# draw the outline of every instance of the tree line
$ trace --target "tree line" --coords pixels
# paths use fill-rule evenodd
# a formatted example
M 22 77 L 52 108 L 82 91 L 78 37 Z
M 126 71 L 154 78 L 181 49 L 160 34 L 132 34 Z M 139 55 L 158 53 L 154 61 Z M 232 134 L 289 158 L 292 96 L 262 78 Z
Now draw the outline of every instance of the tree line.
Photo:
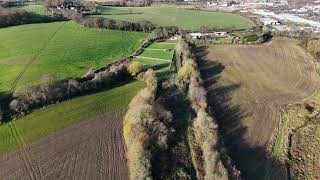
M 50 17 L 48 16 L 41 16 L 31 12 L 28 12 L 24 10 L 16 8 L 1 8 L 0 6 L 0 28 L 18 25 L 33 23 L 40 23 L 51 22 L 65 19 L 61 16 Z
M 105 88 L 109 88 L 118 83 L 125 80 L 130 78 L 130 77 L 127 71 L 127 61 L 123 62 L 125 63 L 115 64 L 104 70 L 96 73 L 90 71 L 84 78 L 70 78 L 58 81 L 51 77 L 46 78 L 43 82 L 38 85 L 32 86 L 20 91 L 13 93 L 13 99 L 9 105 L 10 109 L 15 113 L 21 114 L 26 113 L 31 110 L 36 108 L 55 103 L 81 95 L 87 94 L 94 91 Z
M 127 156 L 129 169 L 130 179 L 152 179 L 152 168 L 151 161 L 153 152 L 160 149 L 166 149 L 168 145 L 167 146 L 168 136 L 174 131 L 167 124 L 172 121 L 172 114 L 163 107 L 160 103 L 156 101 L 156 96 L 158 88 L 158 83 L 156 75 L 152 69 L 148 69 L 144 74 L 143 77 L 146 87 L 139 92 L 131 101 L 128 107 L 128 110 L 125 115 L 123 125 L 124 123 L 123 133 L 127 150 Z
M 202 84 L 203 80 L 201 78 L 200 72 L 197 65 L 195 55 L 192 49 L 192 45 L 184 40 L 179 42 L 176 48 L 175 56 L 177 61 L 178 73 L 178 80 L 182 87 L 186 92 L 191 106 L 194 118 L 190 121 L 189 136 L 189 141 L 192 159 L 198 179 L 212 180 L 217 179 L 221 180 L 229 178 L 228 172 L 221 159 L 222 154 L 220 153 L 219 148 L 218 126 L 215 120 L 211 117 L 207 111 L 208 106 L 207 103 L 207 96 L 206 91 Z
M 136 22 L 132 22 L 117 20 L 110 19 L 101 17 L 97 17 L 93 18 L 86 17 L 81 13 L 76 12 L 67 10 L 56 10 L 56 12 L 54 13 L 62 14 L 65 18 L 74 20 L 76 22 L 81 25 L 85 27 L 94 28 L 109 29 L 114 30 L 129 31 L 133 31 L 149 33 L 154 33 L 158 38 L 159 36 L 168 37 L 179 33 L 185 33 L 183 30 L 175 26 L 161 27 L 156 26 L 156 25 L 151 22 L 147 21 Z

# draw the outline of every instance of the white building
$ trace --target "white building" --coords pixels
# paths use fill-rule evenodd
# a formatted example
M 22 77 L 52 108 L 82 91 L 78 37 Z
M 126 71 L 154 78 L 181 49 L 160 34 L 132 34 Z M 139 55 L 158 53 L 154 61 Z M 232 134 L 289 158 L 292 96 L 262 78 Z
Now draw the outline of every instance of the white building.
M 279 21 L 274 19 L 268 18 L 262 18 L 260 19 L 261 21 L 265 26 L 270 25 L 278 25 L 281 23 Z
M 205 36 L 205 34 L 199 33 L 191 33 L 189 34 L 192 38 L 193 39 L 199 39 Z

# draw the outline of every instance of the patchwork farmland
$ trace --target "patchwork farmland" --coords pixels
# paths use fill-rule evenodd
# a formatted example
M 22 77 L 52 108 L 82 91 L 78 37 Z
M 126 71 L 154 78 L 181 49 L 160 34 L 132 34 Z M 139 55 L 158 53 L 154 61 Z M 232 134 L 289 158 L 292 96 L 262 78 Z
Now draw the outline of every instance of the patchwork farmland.
M 138 1 L 93 2 L 69 0 L 49 0 L 45 2 L 29 2 L 8 0 L 0 4 L 0 179 L 75 179 L 79 180 L 112 179 L 187 179 L 215 180 L 240 179 L 319 179 L 320 155 L 318 151 L 320 140 L 320 89 L 319 64 L 320 56 L 319 39 L 281 37 L 283 33 L 275 32 L 268 26 L 260 26 L 259 17 L 238 11 L 242 15 L 228 11 L 236 6 L 229 2 L 226 11 L 214 11 L 216 5 L 211 2 L 162 2 Z M 303 35 L 295 32 L 294 37 Z
M 272 42 L 262 45 L 221 45 L 211 46 L 206 49 L 202 49 L 198 56 L 203 56 L 205 62 L 202 66 L 202 72 L 209 95 L 209 102 L 212 106 L 212 110 L 221 127 L 221 132 L 234 160 L 239 164 L 246 176 L 255 179 L 264 176 L 263 171 L 265 159 L 268 153 L 272 151 L 271 147 L 274 139 L 274 135 L 277 130 L 280 118 L 280 111 L 284 105 L 302 101 L 312 95 L 319 89 L 320 81 L 313 62 L 313 58 L 298 46 L 299 41 L 285 38 L 275 38 Z

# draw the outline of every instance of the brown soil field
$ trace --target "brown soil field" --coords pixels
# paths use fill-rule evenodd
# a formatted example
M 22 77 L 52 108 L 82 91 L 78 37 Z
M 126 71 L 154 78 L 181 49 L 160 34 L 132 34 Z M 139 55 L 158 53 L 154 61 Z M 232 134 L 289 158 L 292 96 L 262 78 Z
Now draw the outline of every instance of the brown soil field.
M 44 179 L 51 179 L 55 180 L 66 179 L 85 180 L 92 179 L 128 179 L 128 174 L 125 151 L 125 146 L 122 134 L 122 120 L 118 118 L 113 118 L 105 116 L 100 116 L 89 120 L 69 127 L 57 132 L 54 134 L 37 141 L 15 152 L 6 155 L 0 158 L 0 175 L 1 179 L 29 179 L 33 180 Z M 23 157 L 26 153 L 31 157 Z M 28 153 L 23 152 L 28 150 Z
M 316 71 L 312 56 L 308 54 L 305 50 L 298 45 L 299 41 L 285 38 L 274 38 L 271 42 L 261 45 L 216 45 L 208 47 L 199 47 L 198 57 L 205 61 L 199 61 L 201 71 L 208 93 L 208 101 L 212 108 L 212 112 L 220 125 L 220 132 L 231 156 L 242 171 L 245 177 L 252 179 L 260 178 L 264 175 L 265 169 L 264 165 L 272 150 L 273 143 L 277 130 L 280 118 L 280 112 L 283 106 L 289 104 L 302 101 L 320 88 L 320 79 Z

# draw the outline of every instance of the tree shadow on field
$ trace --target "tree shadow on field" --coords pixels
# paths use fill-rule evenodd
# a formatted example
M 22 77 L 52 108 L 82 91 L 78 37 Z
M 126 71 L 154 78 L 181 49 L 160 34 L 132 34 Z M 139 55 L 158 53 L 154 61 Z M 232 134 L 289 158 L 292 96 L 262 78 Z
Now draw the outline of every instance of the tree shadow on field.
M 243 123 L 243 119 L 252 115 L 252 113 L 245 110 L 242 106 L 231 103 L 232 93 L 239 88 L 242 84 L 236 84 L 222 85 L 219 81 L 221 74 L 225 69 L 225 66 L 219 62 L 220 61 L 207 58 L 208 52 L 208 47 L 196 47 L 196 53 L 199 67 L 201 71 L 201 75 L 204 81 L 204 85 L 208 94 L 208 103 L 210 107 L 209 111 L 217 122 L 219 126 L 219 134 L 221 142 L 220 150 L 225 149 L 227 153 L 241 172 L 242 177 L 246 179 L 287 179 L 287 172 L 285 166 L 279 161 L 270 157 L 268 157 L 265 146 L 258 146 L 249 144 L 245 137 L 248 128 Z M 277 172 L 273 171 L 277 168 Z

